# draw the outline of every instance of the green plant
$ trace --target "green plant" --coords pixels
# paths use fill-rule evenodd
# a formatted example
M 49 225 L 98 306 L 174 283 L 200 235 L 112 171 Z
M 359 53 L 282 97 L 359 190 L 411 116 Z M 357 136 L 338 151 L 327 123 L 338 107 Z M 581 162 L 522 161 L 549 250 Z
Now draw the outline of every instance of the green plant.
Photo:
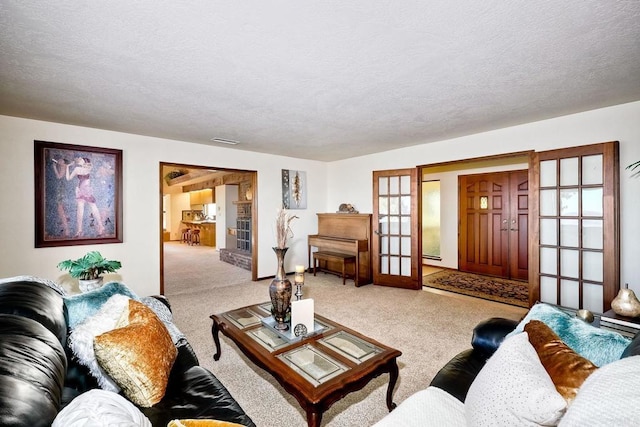
M 97 251 L 91 251 L 84 255 L 83 257 L 76 260 L 67 260 L 60 262 L 57 266 L 57 268 L 64 271 L 67 270 L 71 277 L 83 280 L 91 280 L 99 278 L 104 273 L 112 273 L 121 268 L 121 262 L 112 260 L 107 260 Z
M 640 167 L 640 161 L 637 161 L 627 166 L 626 169 L 629 169 L 634 170 L 639 167 Z

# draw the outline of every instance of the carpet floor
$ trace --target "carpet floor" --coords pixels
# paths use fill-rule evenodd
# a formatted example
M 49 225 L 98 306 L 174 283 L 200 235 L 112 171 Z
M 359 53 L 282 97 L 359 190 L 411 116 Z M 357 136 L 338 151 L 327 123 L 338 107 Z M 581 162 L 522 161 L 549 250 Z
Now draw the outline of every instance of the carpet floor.
M 519 281 L 474 274 L 447 269 L 423 277 L 423 285 L 425 286 L 476 297 L 522 307 L 528 307 L 528 283 Z
M 303 297 L 314 299 L 316 312 L 403 352 L 398 359 L 400 374 L 394 393 L 394 401 L 399 404 L 414 393 L 427 387 L 433 377 L 442 366 L 456 354 L 470 347 L 473 326 L 490 317 L 503 317 L 518 320 L 526 313 L 526 309 L 437 290 L 417 291 L 370 285 L 355 288 L 351 282 L 343 286 L 340 278 L 329 274 L 320 273 L 316 277 L 307 273 Z M 270 280 L 230 282 L 228 278 L 215 271 L 233 274 L 207 251 L 191 251 L 192 247 L 171 245 L 173 250 L 165 252 L 165 260 L 172 268 L 165 270 L 165 292 L 172 305 L 176 325 L 184 332 L 199 358 L 200 364 L 215 374 L 259 427 L 306 427 L 306 415 L 296 400 L 270 375 L 255 365 L 226 337 L 221 336 L 222 355 L 219 361 L 213 361 L 214 346 L 209 315 L 267 301 Z M 389 376 L 385 374 L 374 379 L 361 390 L 351 393 L 336 403 L 323 414 L 322 427 L 370 426 L 388 414 L 385 399 Z M 201 278 L 181 276 L 182 271 L 194 272 L 189 263 L 201 254 L 207 261 L 197 261 Z

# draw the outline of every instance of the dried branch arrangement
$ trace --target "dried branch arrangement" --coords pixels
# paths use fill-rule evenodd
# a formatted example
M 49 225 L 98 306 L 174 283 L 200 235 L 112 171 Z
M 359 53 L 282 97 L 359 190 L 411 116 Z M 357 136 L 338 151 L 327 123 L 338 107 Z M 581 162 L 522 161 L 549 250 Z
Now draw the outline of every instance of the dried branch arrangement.
M 289 214 L 286 209 L 280 208 L 278 211 L 276 218 L 276 232 L 277 248 L 285 248 L 287 243 L 288 239 L 294 236 L 290 225 L 293 220 L 298 218 L 297 216 Z

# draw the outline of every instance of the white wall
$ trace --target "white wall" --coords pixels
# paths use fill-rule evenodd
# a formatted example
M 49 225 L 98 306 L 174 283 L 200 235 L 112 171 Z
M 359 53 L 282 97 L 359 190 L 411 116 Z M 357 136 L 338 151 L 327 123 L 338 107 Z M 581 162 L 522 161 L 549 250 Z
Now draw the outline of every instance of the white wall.
M 294 237 L 287 255 L 287 270 L 292 271 L 294 265 L 307 263 L 306 236 L 317 231 L 317 212 L 334 212 L 341 203 L 351 203 L 362 213 L 372 212 L 372 171 L 412 167 L 433 163 L 534 149 L 538 151 L 615 140 L 620 140 L 621 174 L 621 280 L 640 293 L 640 266 L 637 261 L 636 245 L 640 238 L 640 178 L 634 178 L 623 167 L 640 159 L 640 101 L 464 137 L 330 163 L 317 162 L 88 128 L 4 116 L 0 116 L 0 165 L 5 177 L 0 182 L 0 235 L 3 243 L 0 247 L 0 278 L 27 273 L 57 280 L 63 276 L 55 267 L 60 260 L 78 257 L 92 249 L 100 250 L 107 258 L 123 261 L 123 268 L 119 271 L 121 279 L 141 295 L 157 293 L 159 289 L 160 220 L 161 196 L 159 185 L 159 162 L 167 162 L 258 171 L 258 185 L 255 198 L 259 212 L 258 243 L 258 277 L 274 275 L 276 264 L 271 248 L 274 242 L 273 219 L 281 202 L 281 168 L 307 171 L 308 209 L 292 211 L 301 218 L 293 222 Z M 124 177 L 124 243 L 101 245 L 34 249 L 33 140 L 39 140 L 123 149 Z
M 294 234 L 287 257 L 287 271 L 293 271 L 295 264 L 306 264 L 307 255 L 306 236 L 318 230 L 316 212 L 323 212 L 326 205 L 326 163 L 318 162 L 142 136 L 5 116 L 0 116 L 0 168 L 5 176 L 0 181 L 0 234 L 2 241 L 0 248 L 0 277 L 30 274 L 62 282 L 65 275 L 56 268 L 57 262 L 70 258 L 78 258 L 90 250 L 99 250 L 106 258 L 120 260 L 123 266 L 118 275 L 106 278 L 121 280 L 141 295 L 159 293 L 161 225 L 160 221 L 161 197 L 159 163 L 166 162 L 257 171 L 257 188 L 254 192 L 259 214 L 258 239 L 258 278 L 273 275 L 276 269 L 276 259 L 271 248 L 275 242 L 272 225 L 278 208 L 281 204 L 281 168 L 307 171 L 308 209 L 292 211 L 300 218 L 292 223 Z M 123 217 L 124 243 L 112 244 L 39 248 L 34 248 L 34 140 L 123 149 Z M 64 282 L 67 288 L 71 282 Z
M 624 167 L 640 159 L 640 101 L 605 108 L 463 137 L 334 162 L 329 164 L 327 186 L 329 190 L 327 207 L 335 207 L 342 203 L 352 203 L 363 213 L 372 212 L 372 171 L 414 167 L 420 165 L 529 150 L 540 151 L 616 140 L 620 141 L 621 185 L 621 280 L 637 293 L 640 293 L 640 266 L 638 262 L 637 245 L 640 240 L 640 177 L 634 177 Z M 345 186 L 345 181 L 351 185 Z

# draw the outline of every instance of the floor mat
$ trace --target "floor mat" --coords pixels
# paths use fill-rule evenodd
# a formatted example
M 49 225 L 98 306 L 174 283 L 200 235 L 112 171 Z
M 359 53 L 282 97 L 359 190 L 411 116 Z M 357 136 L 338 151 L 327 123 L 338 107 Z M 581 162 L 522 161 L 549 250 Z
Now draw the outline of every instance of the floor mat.
M 443 270 L 423 277 L 423 285 L 426 286 L 467 295 L 527 308 L 528 306 L 528 283 L 524 282 L 462 272 L 455 270 Z

